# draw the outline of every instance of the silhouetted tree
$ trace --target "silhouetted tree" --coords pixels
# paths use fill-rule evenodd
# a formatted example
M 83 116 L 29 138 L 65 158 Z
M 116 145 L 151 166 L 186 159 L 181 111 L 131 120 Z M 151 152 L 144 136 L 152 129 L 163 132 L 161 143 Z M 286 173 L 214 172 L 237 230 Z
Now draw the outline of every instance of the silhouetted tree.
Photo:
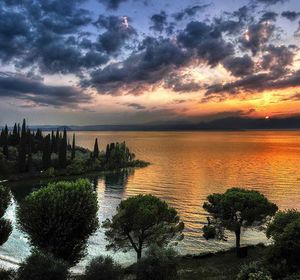
M 8 238 L 12 231 L 12 225 L 10 221 L 4 218 L 3 217 L 10 203 L 11 197 L 9 189 L 5 187 L 0 185 L 0 246 L 4 244 L 8 239 Z
M 99 152 L 98 141 L 96 137 L 95 141 L 93 154 L 94 158 L 98 158 L 99 156 Z
M 73 161 L 75 158 L 75 134 L 73 133 L 72 145 L 71 158 Z
M 227 239 L 224 233 L 224 229 L 234 232 L 236 237 L 236 247 L 237 253 L 239 256 L 241 228 L 244 227 L 250 227 L 254 225 L 259 226 L 266 222 L 268 217 L 269 218 L 275 214 L 278 208 L 275 204 L 270 202 L 264 195 L 256 191 L 237 188 L 232 188 L 221 194 L 212 194 L 207 197 L 207 202 L 204 203 L 203 208 L 211 215 L 208 219 L 209 223 L 204 228 L 204 237 L 207 239 L 214 238 Z M 210 227 L 216 230 L 214 231 L 209 231 Z
M 80 179 L 74 182 L 67 182 L 63 181 L 54 183 L 49 183 L 47 187 L 42 188 L 28 195 L 17 210 L 17 218 L 20 228 L 27 234 L 30 244 L 40 250 L 53 254 L 56 258 L 60 258 L 72 265 L 76 264 L 86 253 L 86 243 L 91 234 L 95 232 L 98 226 L 97 210 L 98 211 L 97 195 L 89 180 Z
M 137 255 L 138 261 L 141 257 L 143 248 L 152 245 L 162 246 L 168 243 L 172 240 L 179 240 L 183 238 L 182 232 L 184 228 L 184 223 L 181 222 L 176 210 L 168 205 L 167 203 L 152 195 L 138 195 L 122 201 L 117 208 L 117 212 L 110 221 L 110 218 L 103 222 L 103 226 L 106 230 L 105 234 L 108 242 L 107 249 L 112 249 L 115 251 L 121 250 L 124 252 L 134 249 Z
M 65 168 L 67 164 L 67 134 L 66 129 L 64 129 L 63 136 L 64 137 L 60 140 L 59 147 L 59 164 L 60 168 Z
M 51 165 L 51 145 L 50 134 L 48 134 L 44 139 L 43 151 L 42 160 L 43 164 L 43 168 L 44 170 L 48 169 Z

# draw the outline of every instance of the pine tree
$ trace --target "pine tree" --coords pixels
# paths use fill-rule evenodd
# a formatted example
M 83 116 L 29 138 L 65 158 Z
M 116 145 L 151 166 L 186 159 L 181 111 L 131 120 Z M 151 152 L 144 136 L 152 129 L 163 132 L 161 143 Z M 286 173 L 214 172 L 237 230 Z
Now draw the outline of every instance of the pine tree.
M 63 136 L 64 137 L 60 140 L 59 149 L 59 164 L 60 168 L 64 169 L 66 167 L 67 163 L 67 134 L 66 129 L 64 129 Z
M 73 133 L 72 147 L 72 151 L 71 158 L 73 161 L 75 158 L 75 134 Z
M 110 157 L 110 148 L 109 144 L 107 144 L 106 149 L 106 154 L 105 155 L 106 161 L 107 163 Z
M 98 158 L 99 156 L 99 152 L 98 141 L 96 137 L 94 147 L 94 153 L 93 151 L 94 158 Z
M 8 135 L 4 134 L 3 141 L 3 153 L 7 158 L 9 153 L 8 146 Z
M 44 170 L 48 169 L 51 165 L 51 145 L 50 134 L 48 134 L 44 139 L 43 151 L 42 160 L 43 164 L 43 168 Z

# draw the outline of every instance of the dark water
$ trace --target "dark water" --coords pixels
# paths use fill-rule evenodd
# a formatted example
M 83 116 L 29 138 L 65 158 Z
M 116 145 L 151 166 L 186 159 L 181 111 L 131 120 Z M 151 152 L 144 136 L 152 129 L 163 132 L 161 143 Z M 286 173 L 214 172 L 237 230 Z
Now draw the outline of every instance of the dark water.
M 202 205 L 207 195 L 214 192 L 223 192 L 228 188 L 236 186 L 259 190 L 282 209 L 291 208 L 300 209 L 300 131 L 253 131 L 249 132 L 77 132 L 77 144 L 92 149 L 95 137 L 100 141 L 100 145 L 103 150 L 108 142 L 117 141 L 125 141 L 139 158 L 153 163 L 145 169 L 125 170 L 121 172 L 90 177 L 97 189 L 100 210 L 99 217 L 101 221 L 113 215 L 121 199 L 134 195 L 144 193 L 150 193 L 158 196 L 166 201 L 176 208 L 185 223 L 185 238 L 178 246 L 179 252 L 185 254 L 220 250 L 233 246 L 232 238 L 227 242 L 205 241 L 201 235 L 201 230 L 205 217 Z M 14 261 L 22 260 L 28 255 L 30 249 L 24 236 L 15 228 L 11 237 L 1 250 L 2 257 Z M 86 259 L 101 254 L 113 254 L 105 251 L 105 242 L 101 227 L 89 241 L 89 253 Z M 40 182 L 20 183 L 11 187 L 17 201 L 23 197 L 35 187 L 39 187 Z M 266 241 L 264 234 L 256 231 L 245 231 L 242 237 L 242 244 L 252 244 Z M 113 256 L 122 263 L 130 263 L 134 258 L 133 254 L 118 253 Z M 9 218 L 14 220 L 14 214 L 15 202 L 10 208 L 7 214 Z

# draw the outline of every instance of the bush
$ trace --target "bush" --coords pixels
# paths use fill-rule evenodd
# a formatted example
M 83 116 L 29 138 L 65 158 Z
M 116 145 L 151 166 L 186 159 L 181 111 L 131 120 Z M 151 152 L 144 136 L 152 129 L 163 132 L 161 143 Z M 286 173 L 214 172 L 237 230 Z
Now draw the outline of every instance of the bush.
M 151 246 L 146 253 L 145 257 L 142 258 L 137 264 L 137 280 L 173 280 L 178 279 L 177 268 L 178 265 L 176 256 L 176 252 L 171 248 L 162 248 L 155 246 Z
M 272 280 L 272 278 L 270 272 L 265 269 L 260 263 L 254 262 L 243 266 L 240 272 L 237 277 L 237 280 Z
M 215 238 L 217 234 L 216 229 L 214 226 L 209 225 L 205 225 L 203 228 L 203 237 L 208 240 L 210 239 L 214 239 Z
M 17 219 L 20 227 L 28 236 L 31 245 L 41 250 L 53 254 L 55 257 L 63 259 L 72 265 L 77 263 L 85 254 L 87 238 L 95 232 L 98 226 L 97 212 L 98 208 L 97 195 L 94 191 L 93 187 L 88 180 L 80 179 L 74 182 L 64 182 L 50 183 L 45 187 L 28 195 L 20 205 L 17 210 Z
M 82 280 L 118 280 L 122 279 L 123 272 L 121 267 L 119 264 L 115 263 L 113 259 L 112 258 L 107 256 L 107 257 L 100 256 L 95 258 L 87 265 L 84 275 L 82 276 Z
M 67 166 L 66 171 L 68 175 L 78 175 L 83 174 L 86 170 L 86 164 L 84 160 L 82 159 L 78 159 L 76 158 Z
M 18 274 L 18 280 L 66 280 L 69 276 L 67 264 L 61 260 L 55 259 L 52 255 L 39 252 L 36 251 L 30 256 L 21 264 L 17 274 Z
M 0 269 L 0 280 L 12 280 L 16 279 L 16 274 L 14 270 L 10 270 Z
M 287 275 L 284 279 L 283 277 L 282 280 L 300 280 L 300 274 L 293 274 L 288 276 Z

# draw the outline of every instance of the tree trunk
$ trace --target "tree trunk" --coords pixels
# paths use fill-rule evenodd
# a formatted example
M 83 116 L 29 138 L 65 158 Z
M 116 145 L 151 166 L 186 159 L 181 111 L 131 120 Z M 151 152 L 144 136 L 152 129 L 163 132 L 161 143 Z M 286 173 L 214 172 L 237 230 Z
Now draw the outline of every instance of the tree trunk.
M 140 260 L 142 255 L 142 250 L 140 249 L 138 250 L 137 251 L 137 260 Z
M 240 250 L 240 239 L 241 229 L 240 227 L 235 231 L 236 241 L 236 252 L 237 256 L 239 256 Z

